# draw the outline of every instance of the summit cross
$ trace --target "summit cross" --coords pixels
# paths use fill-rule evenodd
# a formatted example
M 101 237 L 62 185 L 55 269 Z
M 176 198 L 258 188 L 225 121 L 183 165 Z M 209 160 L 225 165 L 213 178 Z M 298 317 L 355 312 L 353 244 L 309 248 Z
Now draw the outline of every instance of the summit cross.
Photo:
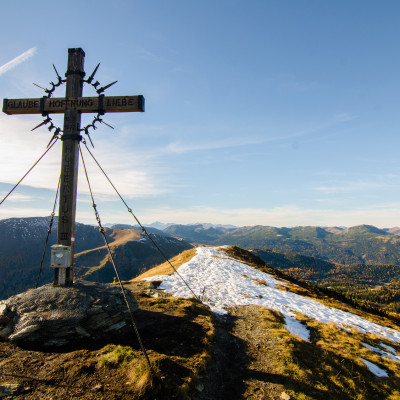
M 3 99 L 3 112 L 7 114 L 41 114 L 46 117 L 51 113 L 64 113 L 64 123 L 61 138 L 63 143 L 62 150 L 60 192 L 57 244 L 68 247 L 69 260 L 66 268 L 54 268 L 54 285 L 61 286 L 71 286 L 73 282 L 73 260 L 74 256 L 76 201 L 79 158 L 79 143 L 82 139 L 81 132 L 81 113 L 97 113 L 101 115 L 107 112 L 144 112 L 144 99 L 143 95 L 131 96 L 105 96 L 101 94 L 97 97 L 82 97 L 84 78 L 84 64 L 85 52 L 80 48 L 69 48 L 68 53 L 68 65 L 66 75 L 66 93 L 64 98 L 55 98 L 50 97 L 22 99 Z M 97 93 L 103 92 L 106 87 L 99 89 Z M 89 79 L 92 78 L 97 68 Z

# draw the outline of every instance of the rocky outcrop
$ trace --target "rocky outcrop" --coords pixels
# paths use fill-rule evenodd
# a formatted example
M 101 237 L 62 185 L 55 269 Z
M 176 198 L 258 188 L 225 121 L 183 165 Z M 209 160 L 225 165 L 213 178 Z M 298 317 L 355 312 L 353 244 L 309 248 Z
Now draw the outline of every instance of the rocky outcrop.
M 43 347 L 57 347 L 108 338 L 114 334 L 123 335 L 132 329 L 130 316 L 120 288 L 116 286 L 91 282 L 79 281 L 71 287 L 55 287 L 51 284 L 13 296 L 6 300 L 0 301 L 0 338 L 9 341 L 24 345 L 33 345 Z M 132 311 L 138 308 L 137 303 L 131 292 L 125 289 L 125 293 Z

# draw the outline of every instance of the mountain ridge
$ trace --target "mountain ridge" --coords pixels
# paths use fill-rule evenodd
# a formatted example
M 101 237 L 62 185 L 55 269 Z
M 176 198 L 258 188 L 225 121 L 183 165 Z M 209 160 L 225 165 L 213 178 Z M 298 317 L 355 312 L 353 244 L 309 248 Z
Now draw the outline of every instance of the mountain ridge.
M 263 250 L 269 249 L 284 252 L 294 252 L 342 264 L 362 263 L 367 264 L 387 264 L 400 265 L 400 238 L 396 228 L 381 229 L 365 224 L 347 228 L 333 228 L 308 226 L 289 228 L 281 228 L 261 225 L 240 227 L 236 229 L 223 229 L 215 228 L 211 231 L 202 225 L 177 225 L 168 227 L 164 232 L 183 239 L 194 244 L 219 245 L 234 245 L 248 249 L 257 248 Z

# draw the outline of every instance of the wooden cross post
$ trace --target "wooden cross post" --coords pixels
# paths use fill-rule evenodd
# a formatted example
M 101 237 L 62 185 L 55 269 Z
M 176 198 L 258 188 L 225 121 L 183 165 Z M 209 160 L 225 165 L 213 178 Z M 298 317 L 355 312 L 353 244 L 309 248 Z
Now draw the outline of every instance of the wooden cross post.
M 52 113 L 64 113 L 64 125 L 61 138 L 62 142 L 61 178 L 58 225 L 57 244 L 67 246 L 70 250 L 70 259 L 68 268 L 54 268 L 54 285 L 61 286 L 71 286 L 73 282 L 73 264 L 75 237 L 75 224 L 77 185 L 79 158 L 79 143 L 82 139 L 81 132 L 81 113 L 129 112 L 144 112 L 144 96 L 113 96 L 107 97 L 103 95 L 96 97 L 82 97 L 85 53 L 81 48 L 70 48 L 68 52 L 68 66 L 66 74 L 66 93 L 65 98 L 55 98 L 49 97 L 26 99 L 3 99 L 3 111 L 7 114 L 39 114 L 46 115 Z

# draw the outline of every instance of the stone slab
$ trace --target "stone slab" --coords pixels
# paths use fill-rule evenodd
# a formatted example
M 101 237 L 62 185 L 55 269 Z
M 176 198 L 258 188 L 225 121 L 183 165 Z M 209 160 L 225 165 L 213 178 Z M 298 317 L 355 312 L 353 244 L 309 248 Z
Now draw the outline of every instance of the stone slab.
M 71 287 L 55 287 L 51 284 L 13 296 L 6 300 L 0 301 L 0 339 L 24 345 L 34 345 L 46 347 L 63 346 L 90 340 L 94 341 L 107 338 L 111 334 L 124 334 L 132 328 L 124 297 L 120 288 L 112 285 L 91 282 L 81 281 L 76 283 Z M 137 301 L 129 290 L 125 289 L 125 295 L 133 312 L 138 308 Z

